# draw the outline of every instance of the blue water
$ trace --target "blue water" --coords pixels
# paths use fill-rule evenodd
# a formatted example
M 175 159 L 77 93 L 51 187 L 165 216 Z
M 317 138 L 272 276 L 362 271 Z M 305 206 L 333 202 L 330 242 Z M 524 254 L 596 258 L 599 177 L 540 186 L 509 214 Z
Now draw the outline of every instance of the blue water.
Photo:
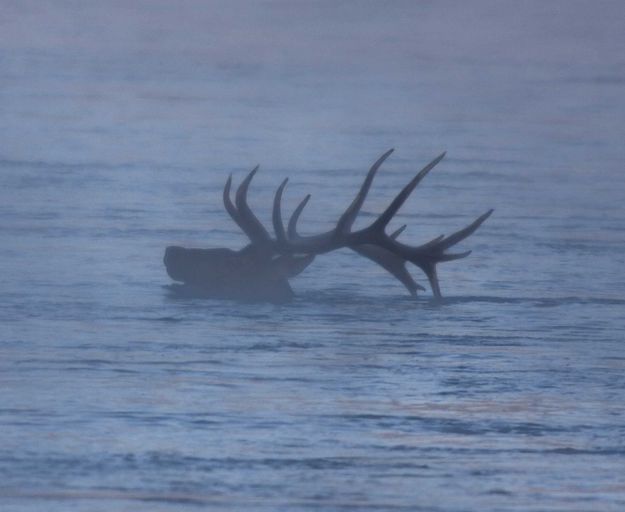
M 144 3 L 2 2 L 0 57 L 0 505 L 2 511 L 358 510 L 511 511 L 625 510 L 625 70 L 625 9 L 621 2 L 520 2 L 267 3 L 167 2 L 159 0 Z M 291 177 L 283 202 L 290 211 L 307 192 L 313 196 L 299 224 L 309 235 L 329 229 L 352 198 L 370 164 L 389 147 L 398 148 L 378 175 L 357 225 L 367 224 L 419 168 L 445 149 L 449 155 L 417 189 L 392 226 L 409 225 L 401 240 L 416 244 L 462 227 L 492 206 L 496 212 L 461 248 L 474 250 L 469 258 L 440 266 L 443 303 L 432 302 L 429 290 L 416 300 L 382 270 L 348 250 L 323 256 L 292 283 L 298 297 L 289 305 L 248 304 L 175 297 L 161 262 L 165 245 L 240 248 L 246 241 L 223 210 L 220 191 L 230 171 L 237 182 L 258 162 L 262 166 L 250 193 L 250 204 L 269 227 L 272 193 L 284 177 Z

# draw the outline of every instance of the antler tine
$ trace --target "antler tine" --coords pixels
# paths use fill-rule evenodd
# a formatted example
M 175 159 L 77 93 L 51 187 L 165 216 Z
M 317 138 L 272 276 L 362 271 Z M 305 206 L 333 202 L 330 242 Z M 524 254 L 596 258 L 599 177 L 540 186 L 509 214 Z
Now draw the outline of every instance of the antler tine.
M 287 229 L 288 237 L 291 240 L 298 238 L 297 227 L 297 223 L 300 216 L 304 208 L 312 196 L 309 193 L 298 205 L 291 216 L 288 225 Z
M 419 246 L 420 249 L 426 249 L 433 246 L 438 243 L 442 240 L 444 239 L 444 235 L 441 235 Z
M 432 264 L 420 266 L 420 267 L 426 275 L 430 284 L 434 297 L 438 300 L 442 298 L 442 294 L 441 292 L 437 274 L 436 264 L 432 262 Z
M 271 237 L 265 228 L 252 211 L 247 203 L 247 193 L 249 185 L 258 169 L 258 164 L 247 176 L 238 188 L 235 197 L 235 202 L 241 222 L 245 225 L 245 230 L 252 242 L 259 243 L 264 243 L 270 241 Z
M 281 244 L 287 241 L 286 235 L 282 218 L 281 211 L 281 202 L 283 191 L 288 181 L 286 177 L 276 191 L 274 198 L 272 214 L 272 221 L 277 240 Z
M 495 209 L 490 209 L 479 217 L 469 225 L 462 229 L 443 239 L 440 244 L 442 251 L 458 243 L 466 238 L 476 231 L 483 222 L 490 217 L 494 210 Z
M 223 202 L 226 210 L 230 216 L 241 230 L 247 235 L 250 241 L 254 242 L 255 238 L 255 232 L 251 229 L 249 225 L 245 223 L 236 207 L 232 202 L 230 195 L 232 180 L 232 174 L 230 174 L 223 191 Z
M 439 261 L 442 262 L 454 261 L 455 260 L 462 259 L 470 255 L 473 252 L 470 250 L 460 253 L 450 254 L 442 254 Z
M 406 229 L 407 225 L 405 224 L 396 230 L 391 234 L 388 236 L 392 239 L 395 239 Z
M 387 208 L 371 226 L 372 230 L 382 230 L 387 225 L 415 188 L 426 175 L 443 159 L 447 152 L 443 152 L 423 168 L 401 191 Z
M 382 164 L 391 154 L 395 148 L 391 148 L 380 157 L 378 159 L 371 167 L 358 193 L 350 205 L 342 215 L 337 223 L 336 229 L 336 233 L 345 233 L 349 231 L 353 224 L 362 206 L 370 188 L 375 175 Z
M 230 197 L 230 193 L 232 181 L 232 174 L 230 174 L 224 188 L 223 193 L 223 202 L 226 210 L 230 216 L 240 228 L 241 227 L 238 211 L 232 202 Z
M 402 258 L 387 250 L 387 258 L 392 257 L 402 262 L 403 262 L 403 270 L 402 275 L 398 275 L 392 272 L 391 272 L 396 278 L 402 282 L 413 296 L 417 295 L 416 294 L 416 290 L 418 289 L 425 292 L 425 288 L 419 284 L 415 282 L 408 272 L 405 267 L 405 260 Z M 407 225 L 405 224 L 399 228 L 389 235 L 392 240 L 396 240 L 401 233 L 406 229 Z M 408 279 L 403 275 L 404 274 L 408 275 Z M 382 265 L 385 269 L 384 265 Z

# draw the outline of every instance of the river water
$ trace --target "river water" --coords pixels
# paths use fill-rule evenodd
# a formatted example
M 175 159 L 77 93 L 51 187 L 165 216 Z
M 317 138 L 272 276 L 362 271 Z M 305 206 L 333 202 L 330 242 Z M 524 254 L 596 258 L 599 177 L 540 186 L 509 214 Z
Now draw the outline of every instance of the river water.
M 625 9 L 621 2 L 309 2 L 16 2 L 1 0 L 0 5 L 0 289 L 0 508 L 4 511 L 356 510 L 511 511 L 625 510 L 625 58 Z M 313 197 L 299 224 L 309 235 L 329 229 L 352 198 L 370 164 L 390 146 L 397 149 L 380 171 L 357 225 L 371 221 L 418 169 L 445 149 L 449 152 L 401 210 L 392 227 L 409 224 L 401 240 L 416 244 L 462 227 L 492 206 L 495 213 L 461 248 L 474 250 L 469 258 L 440 266 L 443 303 L 433 303 L 429 290 L 415 299 L 373 263 L 345 250 L 321 257 L 292 283 L 298 297 L 288 305 L 242 304 L 173 295 L 161 261 L 165 245 L 239 248 L 246 242 L 223 210 L 220 191 L 230 171 L 238 183 L 257 162 L 262 165 L 250 192 L 251 205 L 268 227 L 274 187 L 290 176 L 284 207 L 290 211 L 307 192 Z

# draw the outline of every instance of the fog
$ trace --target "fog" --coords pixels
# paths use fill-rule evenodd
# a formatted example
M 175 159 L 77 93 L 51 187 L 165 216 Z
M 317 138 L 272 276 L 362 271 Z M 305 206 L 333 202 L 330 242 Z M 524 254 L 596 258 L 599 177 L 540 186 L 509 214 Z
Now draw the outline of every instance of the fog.
M 625 495 L 616 475 L 623 474 L 625 249 L 625 55 L 625 8 L 621 1 L 432 2 L 0 1 L 0 286 L 4 295 L 0 310 L 0 509 L 5 510 L 235 510 L 459 510 L 622 510 Z M 467 258 L 438 265 L 443 300 L 435 300 L 426 275 L 412 264 L 407 271 L 424 290 L 416 298 L 378 265 L 345 248 L 279 267 L 269 260 L 288 302 L 216 300 L 214 294 L 180 293 L 173 280 L 195 271 L 183 259 L 182 268 L 164 268 L 165 247 L 210 250 L 227 257 L 250 240 L 225 211 L 221 192 L 231 172 L 234 190 L 257 163 L 261 167 L 249 189 L 249 205 L 273 237 L 272 204 L 276 187 L 288 176 L 282 202 L 285 224 L 303 196 L 313 195 L 297 226 L 302 235 L 316 235 L 332 228 L 355 196 L 370 166 L 389 148 L 396 148 L 379 170 L 353 229 L 370 225 L 418 170 L 444 151 L 448 153 L 415 190 L 390 223 L 388 233 L 406 224 L 399 241 L 413 246 L 459 230 L 493 207 L 496 212 L 456 250 L 473 252 Z M 209 270 L 231 300 L 266 286 L 254 259 L 244 267 L 229 261 Z

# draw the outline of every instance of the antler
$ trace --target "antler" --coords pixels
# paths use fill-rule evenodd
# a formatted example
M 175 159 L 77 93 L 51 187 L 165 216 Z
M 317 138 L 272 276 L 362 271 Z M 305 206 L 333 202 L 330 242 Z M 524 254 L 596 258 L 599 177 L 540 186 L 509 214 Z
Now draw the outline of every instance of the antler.
M 225 208 L 229 215 L 247 236 L 253 244 L 263 248 L 268 248 L 272 246 L 274 242 L 265 228 L 258 218 L 253 213 L 247 202 L 247 194 L 249 185 L 259 168 L 258 164 L 246 177 L 236 191 L 235 200 L 236 206 L 232 202 L 230 195 L 232 180 L 232 175 L 230 175 L 225 185 L 223 192 L 223 200 Z
M 360 254 L 377 263 L 399 280 L 406 288 L 412 296 L 416 296 L 418 290 L 426 291 L 424 287 L 416 283 L 406 268 L 406 261 L 393 253 L 381 247 L 374 245 L 358 245 L 350 248 Z M 407 227 L 404 225 L 390 235 L 390 238 L 396 239 L 399 235 Z
M 392 149 L 382 155 L 371 167 L 357 195 L 339 219 L 334 229 L 317 235 L 304 237 L 297 234 L 297 222 L 310 197 L 306 196 L 293 212 L 285 232 L 281 211 L 281 200 L 287 180 L 283 181 L 276 191 L 273 204 L 272 221 L 276 237 L 275 242 L 248 206 L 246 200 L 248 187 L 258 167 L 251 171 L 236 192 L 236 208 L 230 200 L 231 176 L 227 182 L 224 191 L 224 204 L 231 217 L 248 236 L 254 245 L 272 246 L 275 251 L 281 254 L 298 254 L 317 255 L 344 247 L 348 247 L 379 264 L 400 281 L 413 296 L 417 289 L 424 289 L 415 282 L 406 269 L 406 262 L 414 263 L 426 274 L 435 297 L 440 298 L 441 294 L 436 271 L 436 264 L 466 257 L 471 251 L 449 254 L 444 251 L 471 235 L 492 213 L 492 208 L 464 228 L 447 237 L 441 236 L 419 246 L 410 246 L 395 240 L 405 226 L 390 235 L 385 234 L 386 227 L 419 183 L 444 157 L 444 152 L 426 165 L 402 190 L 379 217 L 366 228 L 352 232 L 351 228 L 363 204 L 378 169 L 393 151 Z

